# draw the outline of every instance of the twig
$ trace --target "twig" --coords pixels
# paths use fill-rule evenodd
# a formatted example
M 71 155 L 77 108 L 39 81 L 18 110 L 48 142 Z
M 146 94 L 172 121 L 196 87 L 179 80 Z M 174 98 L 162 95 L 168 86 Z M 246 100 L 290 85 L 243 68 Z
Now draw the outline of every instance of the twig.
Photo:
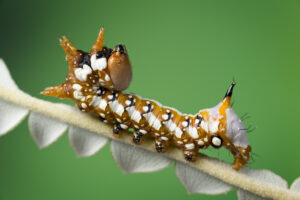
M 109 138 L 133 145 L 130 141 L 130 134 L 123 134 L 121 138 L 117 138 L 113 137 L 111 126 L 100 122 L 99 120 L 89 115 L 73 109 L 67 106 L 63 107 L 56 104 L 35 98 L 19 90 L 13 90 L 0 86 L 0 98 L 4 100 L 23 107 L 35 112 L 41 113 L 66 123 L 100 134 Z M 190 166 L 191 166 L 200 170 L 227 183 L 261 196 L 274 199 L 300 199 L 299 193 L 282 188 L 269 184 L 263 182 L 248 176 L 232 169 L 230 165 L 219 160 L 213 159 L 201 154 L 200 153 L 196 162 L 186 162 L 183 157 L 180 149 L 171 147 L 171 149 L 163 155 L 177 161 L 183 162 Z M 154 151 L 152 139 L 147 139 L 138 147 L 150 151 Z

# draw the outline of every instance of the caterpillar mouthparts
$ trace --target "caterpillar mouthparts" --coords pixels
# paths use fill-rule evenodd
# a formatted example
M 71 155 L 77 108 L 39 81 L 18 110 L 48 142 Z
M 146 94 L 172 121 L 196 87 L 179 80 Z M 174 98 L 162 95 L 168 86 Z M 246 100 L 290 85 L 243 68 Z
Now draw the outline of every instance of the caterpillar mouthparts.
M 104 39 L 104 30 L 102 27 L 94 44 L 90 53 L 76 49 L 65 36 L 60 41 L 60 42 L 66 54 L 66 59 L 69 65 L 69 70 L 66 81 L 60 85 L 46 88 L 41 94 L 49 96 L 56 96 L 60 98 L 67 98 L 73 100 L 81 111 L 86 112 L 98 117 L 102 121 L 113 125 L 113 134 L 120 138 L 120 131 L 123 130 L 133 129 L 132 143 L 140 144 L 146 135 L 151 135 L 155 140 L 155 150 L 160 153 L 166 152 L 171 142 L 183 150 L 184 158 L 188 161 L 195 161 L 199 149 L 204 149 L 211 145 L 216 148 L 225 147 L 234 155 L 234 162 L 233 169 L 238 170 L 248 163 L 251 153 L 251 147 L 248 142 L 245 128 L 237 114 L 233 110 L 230 105 L 231 98 L 235 82 L 231 84 L 222 101 L 216 107 L 201 110 L 194 115 L 186 114 L 182 114 L 175 109 L 163 106 L 154 100 L 144 99 L 136 95 L 123 92 L 130 84 L 132 77 L 132 70 L 125 45 L 118 45 L 113 49 L 108 48 L 103 45 Z

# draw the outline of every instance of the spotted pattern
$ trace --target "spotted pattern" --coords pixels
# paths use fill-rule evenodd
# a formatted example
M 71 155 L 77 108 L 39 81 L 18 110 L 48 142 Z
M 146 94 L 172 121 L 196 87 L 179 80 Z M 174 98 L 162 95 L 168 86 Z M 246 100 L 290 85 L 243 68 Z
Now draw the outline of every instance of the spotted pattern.
M 196 161 L 198 149 L 204 149 L 211 145 L 216 148 L 225 147 L 233 154 L 235 160 L 233 168 L 237 170 L 246 165 L 249 160 L 251 153 L 251 147 L 248 143 L 244 126 L 237 115 L 235 114 L 230 106 L 232 91 L 234 84 L 229 88 L 224 99 L 216 106 L 209 109 L 205 109 L 194 115 L 180 113 L 176 109 L 163 106 L 154 100 L 144 99 L 136 95 L 112 90 L 114 85 L 108 69 L 108 65 L 112 50 L 102 46 L 96 41 L 96 47 L 92 49 L 91 54 L 75 49 L 66 38 L 60 41 L 64 49 L 67 54 L 66 58 L 69 63 L 69 73 L 67 77 L 66 82 L 57 88 L 53 87 L 43 94 L 53 96 L 57 96 L 61 98 L 69 98 L 75 101 L 80 110 L 95 115 L 99 120 L 113 125 L 113 132 L 115 136 L 120 137 L 122 130 L 132 130 L 132 141 L 136 144 L 140 144 L 145 136 L 149 135 L 155 138 L 154 148 L 160 153 L 165 152 L 170 144 L 172 143 L 183 150 L 184 158 L 188 161 Z M 121 46 L 117 48 L 118 53 L 125 53 Z

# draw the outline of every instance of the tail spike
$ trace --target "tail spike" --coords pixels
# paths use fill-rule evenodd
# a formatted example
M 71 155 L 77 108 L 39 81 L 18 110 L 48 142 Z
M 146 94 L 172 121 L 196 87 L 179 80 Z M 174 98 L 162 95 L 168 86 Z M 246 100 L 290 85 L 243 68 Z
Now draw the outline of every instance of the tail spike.
M 55 96 L 61 98 L 66 98 L 67 95 L 65 94 L 63 85 L 56 85 L 58 86 L 49 87 L 44 90 L 45 91 L 43 91 L 39 93 L 47 96 Z
M 224 99 L 228 97 L 231 97 L 233 92 L 233 89 L 236 84 L 237 83 L 233 82 L 232 83 L 228 89 L 225 95 Z
M 105 28 L 101 27 L 95 43 L 94 43 L 92 47 L 91 54 L 96 53 L 98 51 L 102 51 L 104 42 L 104 29 Z

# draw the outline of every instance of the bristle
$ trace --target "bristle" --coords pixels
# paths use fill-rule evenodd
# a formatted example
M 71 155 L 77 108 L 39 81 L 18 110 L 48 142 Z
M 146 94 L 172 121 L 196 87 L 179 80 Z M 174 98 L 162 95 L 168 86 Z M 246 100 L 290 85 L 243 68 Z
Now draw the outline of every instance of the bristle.
M 77 50 L 68 39 L 64 36 L 63 35 L 62 39 L 59 39 L 59 41 L 64 50 L 65 51 L 67 60 L 73 59 L 78 53 Z
M 92 47 L 91 54 L 96 53 L 98 51 L 102 51 L 103 47 L 104 39 L 104 28 L 102 27 L 101 26 L 100 31 L 97 38 L 95 43 L 94 43 Z
M 58 86 L 49 87 L 44 90 L 45 91 L 43 91 L 39 93 L 47 96 L 56 96 L 60 98 L 65 98 L 66 96 L 65 92 L 64 94 L 64 89 L 63 85 L 56 85 Z

